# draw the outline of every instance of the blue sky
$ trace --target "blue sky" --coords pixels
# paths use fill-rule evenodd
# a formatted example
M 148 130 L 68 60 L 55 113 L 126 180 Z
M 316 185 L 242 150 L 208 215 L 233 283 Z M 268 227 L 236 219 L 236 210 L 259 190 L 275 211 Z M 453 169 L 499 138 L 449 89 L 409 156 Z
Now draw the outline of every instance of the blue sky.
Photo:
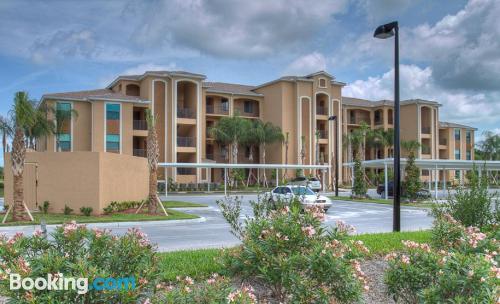
M 403 98 L 423 98 L 442 102 L 441 119 L 472 125 L 482 130 L 500 130 L 500 21 L 500 1 L 494 0 L 360 0 L 352 1 L 342 0 L 288 1 L 248 0 L 97 1 L 48 1 L 1 0 L 0 6 L 0 115 L 8 112 L 15 91 L 27 90 L 33 98 L 40 98 L 44 93 L 99 88 L 104 86 L 119 74 L 136 73 L 154 69 L 177 69 L 206 74 L 209 80 L 249 84 L 259 84 L 287 74 L 304 74 L 324 69 L 348 84 L 344 91 L 345 96 L 373 99 L 392 98 L 392 40 L 379 40 L 372 38 L 373 29 L 380 24 L 398 19 L 401 29 L 401 94 Z

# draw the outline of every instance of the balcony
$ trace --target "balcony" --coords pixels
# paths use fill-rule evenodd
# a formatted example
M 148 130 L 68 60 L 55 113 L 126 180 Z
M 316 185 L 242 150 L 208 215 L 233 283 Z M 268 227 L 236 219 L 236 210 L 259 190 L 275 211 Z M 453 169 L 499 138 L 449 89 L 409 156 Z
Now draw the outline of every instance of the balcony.
M 323 106 L 317 106 L 316 110 L 316 114 L 319 115 L 327 115 L 327 108 Z
M 431 154 L 431 149 L 430 147 L 426 145 L 422 145 L 421 150 L 422 148 L 422 154 L 426 154 L 427 155 Z
M 133 120 L 133 130 L 146 130 L 148 129 L 147 122 L 146 120 Z
M 259 117 L 259 113 L 257 112 L 249 112 L 243 111 L 240 115 L 243 117 Z
M 368 118 L 355 118 L 351 117 L 349 120 L 349 124 L 354 124 L 359 125 L 363 123 L 365 123 L 369 125 L 370 125 L 370 119 Z
M 178 136 L 177 139 L 177 146 L 180 147 L 195 147 L 196 145 L 195 138 L 193 137 L 184 137 Z
M 431 134 L 431 127 L 422 127 L 421 129 L 421 133 L 424 134 Z
M 208 114 L 227 115 L 229 112 L 229 106 L 220 104 L 221 105 L 207 105 L 206 108 L 206 113 Z
M 180 175 L 195 175 L 196 173 L 196 169 L 194 168 L 177 168 L 177 174 Z
M 181 109 L 177 109 L 177 117 L 180 118 L 188 118 L 192 119 L 195 118 L 195 114 L 193 110 L 189 108 L 185 108 Z
M 147 151 L 144 149 L 135 149 L 134 147 L 133 152 L 133 156 L 144 157 L 148 156 L 147 155 Z
M 328 132 L 325 130 L 319 130 L 317 131 L 320 139 L 327 139 L 328 137 Z
M 441 145 L 445 146 L 449 143 L 448 142 L 446 138 L 440 138 L 439 141 L 439 145 Z

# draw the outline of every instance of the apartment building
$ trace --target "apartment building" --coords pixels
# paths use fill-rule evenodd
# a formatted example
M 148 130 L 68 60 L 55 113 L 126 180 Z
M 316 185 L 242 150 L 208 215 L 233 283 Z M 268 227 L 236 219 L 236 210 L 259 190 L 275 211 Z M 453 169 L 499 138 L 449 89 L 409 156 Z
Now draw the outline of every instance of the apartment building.
M 266 148 L 266 162 L 271 163 L 297 163 L 302 164 L 331 163 L 334 156 L 340 159 L 343 138 L 339 137 L 339 151 L 334 152 L 334 123 L 328 120 L 328 116 L 335 115 L 342 121 L 341 92 L 344 83 L 336 81 L 335 77 L 323 71 L 304 76 L 287 76 L 256 86 L 204 81 L 207 76 L 183 71 L 148 71 L 141 75 L 126 75 L 118 77 L 104 89 L 48 94 L 42 96 L 42 103 L 47 103 L 64 110 L 75 109 L 79 115 L 62 127 L 62 133 L 58 137 L 59 144 L 54 136 L 40 139 L 36 149 L 41 152 L 59 150 L 65 152 L 87 151 L 116 153 L 144 157 L 146 149 L 147 126 L 145 120 L 145 110 L 150 107 L 156 118 L 160 151 L 160 162 L 198 163 L 203 162 L 229 162 L 228 148 L 217 144 L 207 131 L 223 117 L 237 115 L 247 119 L 258 119 L 271 122 L 289 134 L 288 150 L 279 143 Z M 200 183 L 220 180 L 222 176 L 221 169 L 205 169 L 172 168 L 159 171 L 159 180 L 171 178 L 179 183 Z M 261 163 L 260 152 L 255 150 L 256 157 L 250 159 L 246 148 L 239 148 L 238 162 Z M 337 127 L 340 134 L 341 123 Z
M 338 156 L 339 163 L 352 161 L 352 151 L 342 145 L 343 136 L 339 136 L 338 152 L 334 146 L 336 134 L 346 135 L 365 123 L 371 128 L 387 130 L 393 128 L 394 118 L 393 102 L 389 100 L 373 101 L 342 96 L 342 88 L 345 84 L 336 80 L 334 76 L 322 71 L 304 76 L 285 76 L 257 86 L 207 81 L 205 75 L 181 71 L 148 71 L 141 75 L 120 75 L 104 89 L 50 94 L 43 95 L 42 102 L 51 104 L 61 109 L 75 109 L 79 115 L 64 125 L 57 146 L 55 136 L 40 139 L 37 147 L 37 151 L 56 151 L 58 145 L 61 151 L 85 151 L 118 153 L 140 157 L 146 157 L 147 126 L 145 119 L 145 109 L 151 109 L 156 117 L 160 151 L 160 162 L 198 163 L 203 162 L 229 162 L 231 157 L 227 146 L 220 146 L 207 131 L 223 117 L 238 115 L 246 119 L 260 119 L 280 127 L 289 139 L 287 150 L 283 144 L 275 144 L 266 148 L 266 163 L 329 164 Z M 415 99 L 401 101 L 401 140 L 417 140 L 421 144 L 417 154 L 418 159 L 474 159 L 474 127 L 439 121 L 440 103 L 433 101 Z M 171 168 L 159 171 L 159 180 L 171 178 L 179 183 L 199 183 L 219 181 L 223 178 L 223 169 L 210 169 Z M 251 158 L 248 147 L 240 147 L 237 163 L 262 163 L 262 152 L 257 147 Z M 392 157 L 392 147 L 375 148 L 367 146 L 363 156 L 366 160 Z M 348 184 L 351 177 L 348 169 L 340 171 L 340 180 Z M 461 178 L 463 173 L 451 171 L 446 179 Z M 335 123 L 327 118 L 336 115 L 339 122 L 335 133 Z M 422 174 L 424 180 L 429 179 L 429 173 L 424 170 Z M 295 172 L 288 172 L 289 177 Z
M 447 159 L 474 160 L 474 134 L 475 128 L 460 124 L 439 121 L 439 110 L 442 106 L 439 102 L 417 99 L 400 101 L 400 135 L 402 141 L 416 141 L 421 144 L 417 152 L 417 158 L 426 159 Z M 348 134 L 365 123 L 372 129 L 381 129 L 385 130 L 392 129 L 394 121 L 393 101 L 384 100 L 372 101 L 347 97 L 342 97 L 342 103 L 343 119 L 342 128 L 344 134 Z M 380 159 L 392 157 L 392 147 L 379 148 L 367 146 L 364 155 L 365 160 Z M 448 171 L 446 178 L 449 181 L 462 179 L 465 172 L 457 171 Z M 352 152 L 345 148 L 343 155 L 343 161 L 348 162 L 352 160 Z M 422 179 L 426 181 L 430 180 L 430 173 L 426 170 L 422 170 Z M 344 180 L 351 179 L 349 170 L 344 170 Z M 443 180 L 443 172 L 440 172 L 439 180 Z M 402 156 L 406 156 L 406 151 L 402 150 Z

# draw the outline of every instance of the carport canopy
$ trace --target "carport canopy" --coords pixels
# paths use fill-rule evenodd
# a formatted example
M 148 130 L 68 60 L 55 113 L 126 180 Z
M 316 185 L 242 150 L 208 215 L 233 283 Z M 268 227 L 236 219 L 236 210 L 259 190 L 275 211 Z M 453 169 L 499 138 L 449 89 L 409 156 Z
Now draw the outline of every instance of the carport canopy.
M 467 160 L 428 159 L 415 159 L 415 165 L 419 168 L 425 170 L 434 171 L 434 174 L 440 170 L 446 171 L 447 170 L 470 170 L 477 169 L 480 176 L 483 171 L 500 171 L 500 161 Z M 384 168 L 384 183 L 385 189 L 384 193 L 386 200 L 388 197 L 388 182 L 387 169 L 394 166 L 394 158 L 384 158 L 386 159 L 367 160 L 361 162 L 361 166 L 365 168 Z M 435 197 L 437 200 L 438 188 L 438 180 L 437 173 L 434 179 L 435 187 Z M 408 162 L 406 158 L 400 158 L 401 167 L 403 168 Z M 348 163 L 344 163 L 344 166 L 353 169 L 354 165 L 353 161 Z M 443 189 L 446 189 L 446 174 L 443 174 Z M 429 189 L 431 185 L 429 182 Z

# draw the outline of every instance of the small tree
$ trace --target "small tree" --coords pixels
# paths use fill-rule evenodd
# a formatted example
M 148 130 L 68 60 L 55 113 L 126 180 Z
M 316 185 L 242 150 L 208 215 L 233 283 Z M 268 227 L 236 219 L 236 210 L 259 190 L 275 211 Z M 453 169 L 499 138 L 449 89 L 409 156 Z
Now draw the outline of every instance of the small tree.
M 362 197 L 366 196 L 367 190 L 367 186 L 364 177 L 364 169 L 361 165 L 361 161 L 357 156 L 354 162 L 354 183 L 352 191 L 355 197 Z
M 407 164 L 405 168 L 405 179 L 404 183 L 403 183 L 406 195 L 410 201 L 415 201 L 418 197 L 418 192 L 422 186 L 420 178 L 420 169 L 416 166 L 415 161 L 415 153 L 420 145 L 417 141 L 403 141 L 401 144 L 406 151 L 407 149 L 408 155 L 407 160 Z

